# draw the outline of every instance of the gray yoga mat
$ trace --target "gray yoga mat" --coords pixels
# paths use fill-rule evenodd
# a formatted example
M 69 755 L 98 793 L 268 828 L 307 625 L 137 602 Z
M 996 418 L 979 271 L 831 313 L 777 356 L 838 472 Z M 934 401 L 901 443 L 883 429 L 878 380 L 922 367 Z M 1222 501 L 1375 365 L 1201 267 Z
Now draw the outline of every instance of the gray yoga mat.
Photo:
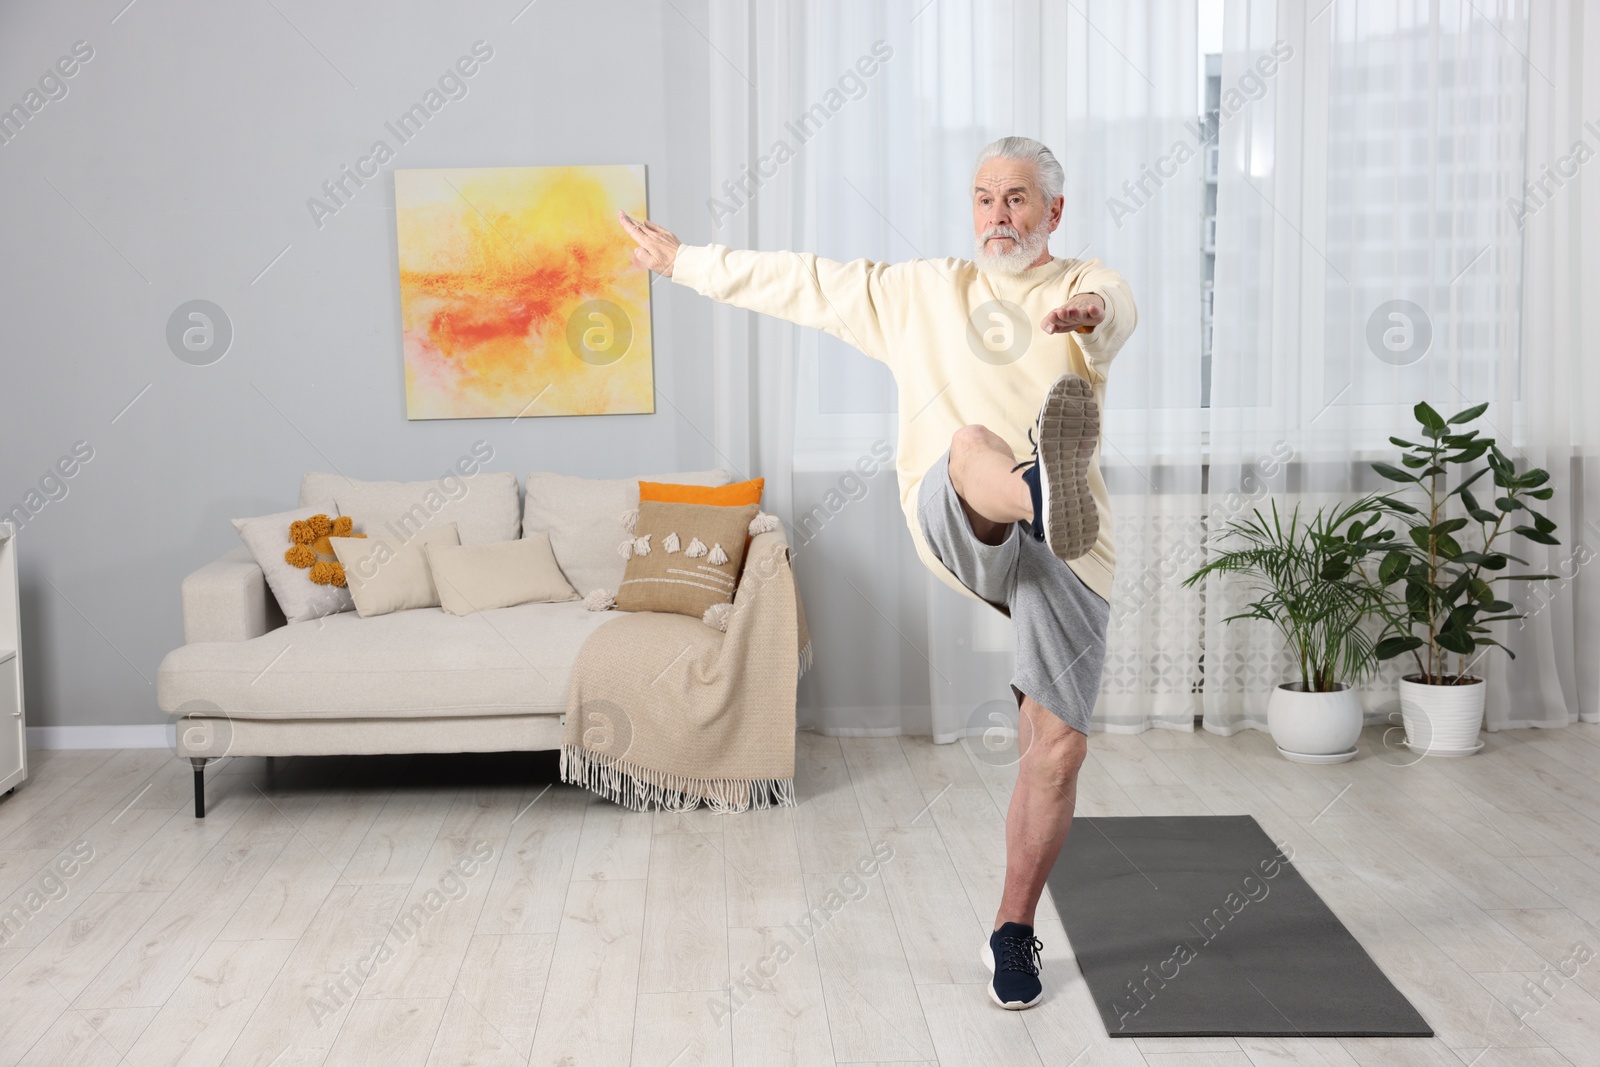
M 1077 818 L 1048 882 L 1078 962 L 1110 1036 L 1432 1037 L 1434 1032 L 1292 866 L 1292 848 L 1282 852 L 1251 816 Z

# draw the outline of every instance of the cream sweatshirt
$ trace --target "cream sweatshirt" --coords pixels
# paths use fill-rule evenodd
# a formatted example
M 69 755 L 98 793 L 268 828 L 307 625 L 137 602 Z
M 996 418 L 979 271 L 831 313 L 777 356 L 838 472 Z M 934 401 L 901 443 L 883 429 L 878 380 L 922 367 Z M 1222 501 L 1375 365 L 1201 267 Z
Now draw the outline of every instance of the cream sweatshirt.
M 1121 274 L 1092 261 L 1055 259 L 1015 276 L 985 274 L 971 261 L 952 258 L 885 264 L 862 259 L 840 264 L 808 253 L 743 251 L 713 244 L 678 248 L 671 278 L 708 297 L 823 331 L 889 365 L 898 386 L 900 412 L 896 466 L 902 507 L 920 559 L 947 585 L 978 600 L 928 549 L 917 518 L 918 489 L 928 468 L 949 448 L 954 431 L 966 424 L 981 424 L 1005 439 L 1020 460 L 1033 456 L 1028 437 L 1048 387 L 1063 373 L 1077 373 L 1089 381 L 1103 410 L 1107 368 L 1137 324 L 1137 308 Z M 1109 602 L 1115 569 L 1112 517 L 1096 446 L 1087 477 L 1099 515 L 1099 538 L 1089 554 L 1067 563 L 1087 586 Z M 1038 327 L 1046 315 L 1079 293 L 1095 293 L 1105 301 L 1106 317 L 1092 332 L 1046 334 Z

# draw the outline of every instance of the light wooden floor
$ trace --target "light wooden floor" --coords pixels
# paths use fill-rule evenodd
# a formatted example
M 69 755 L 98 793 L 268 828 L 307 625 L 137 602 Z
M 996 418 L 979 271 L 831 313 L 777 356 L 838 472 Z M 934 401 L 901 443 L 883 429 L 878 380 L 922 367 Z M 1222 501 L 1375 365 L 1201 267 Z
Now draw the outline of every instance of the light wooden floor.
M 1031 1012 L 1005 1013 L 988 1002 L 976 949 L 992 918 L 1003 874 L 1002 814 L 1014 774 L 926 740 L 799 738 L 799 808 L 734 816 L 639 816 L 553 782 L 554 756 L 278 760 L 272 781 L 261 759 L 227 760 L 210 775 L 210 818 L 191 818 L 188 768 L 163 751 L 34 752 L 33 779 L 0 805 L 0 897 L 29 916 L 0 951 L 0 1064 L 494 1065 L 891 1064 L 1203 1067 L 1384 1064 L 1520 1067 L 1600 1063 L 1600 957 L 1585 966 L 1520 1027 L 1506 1005 L 1579 942 L 1600 951 L 1600 727 L 1490 734 L 1480 756 L 1410 762 L 1369 728 L 1358 762 L 1310 768 L 1281 761 L 1264 733 L 1094 735 L 1078 798 L 1082 815 L 1248 813 L 1294 849 L 1295 864 L 1439 1034 L 1435 1040 L 1296 1039 L 1108 1040 L 1047 897 L 1040 913 L 1047 1000 Z M 49 866 L 74 849 L 87 858 L 57 882 Z M 820 932 L 807 942 L 791 924 L 818 907 Z

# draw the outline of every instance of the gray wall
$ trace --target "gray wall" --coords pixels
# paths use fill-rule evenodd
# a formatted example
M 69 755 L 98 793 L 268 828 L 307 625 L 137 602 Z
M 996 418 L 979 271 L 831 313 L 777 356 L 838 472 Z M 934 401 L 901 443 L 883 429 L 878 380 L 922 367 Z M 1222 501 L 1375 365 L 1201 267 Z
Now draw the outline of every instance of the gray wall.
M 459 4 L 291 1 L 227 4 L 190 0 L 0 5 L 0 108 L 17 103 L 80 40 L 94 54 L 0 150 L 0 319 L 5 335 L 0 395 L 0 510 L 21 503 L 76 442 L 87 442 L 94 456 L 60 484 L 18 537 L 30 726 L 159 723 L 152 684 L 160 658 L 182 640 L 177 587 L 187 571 L 239 543 L 228 519 L 292 507 L 302 471 L 333 468 L 355 478 L 433 479 L 480 438 L 495 447 L 491 470 L 553 469 L 596 477 L 717 465 L 699 428 L 711 426 L 707 392 L 692 386 L 709 372 L 709 302 L 668 282 L 654 286 L 656 384 L 673 402 L 649 416 L 407 422 L 404 414 L 391 168 L 642 162 L 648 168 L 650 212 L 692 242 L 712 239 L 706 210 L 708 115 L 705 0 L 552 0 Z M 305 204 L 481 38 L 495 55 L 351 203 L 317 229 Z M 166 320 L 179 304 L 200 297 L 222 306 L 236 331 L 230 352 L 210 367 L 181 363 L 165 343 Z

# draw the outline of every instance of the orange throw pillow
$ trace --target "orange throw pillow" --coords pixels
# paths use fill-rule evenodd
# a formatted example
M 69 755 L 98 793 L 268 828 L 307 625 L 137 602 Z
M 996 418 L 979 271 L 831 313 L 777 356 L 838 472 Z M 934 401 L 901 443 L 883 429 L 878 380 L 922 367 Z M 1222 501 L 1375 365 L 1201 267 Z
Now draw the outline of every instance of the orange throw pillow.
M 751 480 L 723 486 L 713 487 L 639 481 L 640 500 L 673 503 L 685 503 L 721 506 L 741 506 L 760 503 L 764 484 L 763 477 Z

